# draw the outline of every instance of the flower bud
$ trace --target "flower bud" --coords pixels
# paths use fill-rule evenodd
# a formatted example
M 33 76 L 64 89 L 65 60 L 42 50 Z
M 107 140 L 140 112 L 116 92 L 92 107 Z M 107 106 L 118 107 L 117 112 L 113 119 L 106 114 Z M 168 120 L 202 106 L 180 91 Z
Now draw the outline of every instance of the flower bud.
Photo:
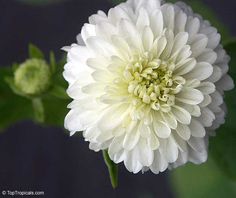
M 51 75 L 50 70 L 48 65 L 44 60 L 38 59 L 29 59 L 20 65 L 17 69 L 14 74 L 14 82 L 16 87 L 24 94 L 28 95 L 35 96 L 39 95 L 43 93 L 49 88 Z

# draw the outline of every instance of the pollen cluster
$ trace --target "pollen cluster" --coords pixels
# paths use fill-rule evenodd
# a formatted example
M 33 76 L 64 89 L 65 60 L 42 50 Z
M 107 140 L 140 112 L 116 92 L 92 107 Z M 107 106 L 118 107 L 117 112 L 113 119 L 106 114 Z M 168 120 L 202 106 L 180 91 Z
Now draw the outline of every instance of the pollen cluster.
M 160 107 L 164 105 L 168 105 L 169 107 L 175 104 L 175 94 L 179 93 L 185 83 L 185 79 L 179 76 L 173 76 L 173 70 L 175 67 L 175 65 L 159 59 L 154 59 L 150 61 L 146 58 L 140 58 L 130 64 L 129 64 L 124 72 L 124 76 L 128 84 L 128 92 L 133 95 L 136 99 L 140 99 L 144 104 L 149 104 L 153 110 L 160 110 Z M 170 111 L 169 110 L 165 108 L 166 111 Z

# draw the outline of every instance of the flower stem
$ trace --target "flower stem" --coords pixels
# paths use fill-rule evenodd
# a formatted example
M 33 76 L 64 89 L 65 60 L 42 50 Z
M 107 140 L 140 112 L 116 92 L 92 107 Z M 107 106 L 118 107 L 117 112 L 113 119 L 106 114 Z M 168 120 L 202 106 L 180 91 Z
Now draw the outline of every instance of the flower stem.
M 32 101 L 33 108 L 34 110 L 35 120 L 39 123 L 43 123 L 44 121 L 44 108 L 41 98 L 34 98 Z
M 110 180 L 113 188 L 115 189 L 118 185 L 118 165 L 113 162 L 110 158 L 108 154 L 107 150 L 103 150 L 103 157 L 106 164 L 107 165 L 110 177 Z

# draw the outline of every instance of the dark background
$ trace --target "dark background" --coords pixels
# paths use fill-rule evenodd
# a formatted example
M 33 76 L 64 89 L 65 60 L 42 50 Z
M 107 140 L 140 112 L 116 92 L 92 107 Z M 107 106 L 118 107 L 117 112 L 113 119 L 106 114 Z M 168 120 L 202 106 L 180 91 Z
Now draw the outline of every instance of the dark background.
M 14 125 L 0 135 L 0 198 L 2 190 L 35 191 L 45 191 L 44 197 L 53 198 L 94 198 L 92 197 L 111 198 L 172 198 L 173 194 L 168 179 L 168 171 L 159 175 L 155 175 L 149 172 L 148 173 L 135 175 L 128 172 L 121 163 L 119 174 L 119 186 L 117 190 L 112 190 L 105 165 L 102 158 L 101 153 L 96 153 L 88 149 L 88 144 L 81 138 L 77 136 L 69 137 L 62 129 L 46 127 L 42 128 L 30 122 L 23 122 Z M 59 58 L 62 54 L 60 48 L 75 42 L 75 36 L 79 33 L 83 23 L 87 22 L 87 18 L 99 9 L 106 11 L 111 7 L 111 3 L 107 0 L 70 0 L 55 4 L 39 7 L 27 5 L 15 0 L 0 0 L 0 65 L 5 66 L 9 65 L 13 62 L 19 62 L 24 61 L 27 57 L 27 47 L 29 42 L 36 44 L 46 53 L 53 49 Z M 226 26 L 228 26 L 232 35 L 236 35 L 235 21 L 236 17 L 236 0 L 204 0 L 211 7 Z

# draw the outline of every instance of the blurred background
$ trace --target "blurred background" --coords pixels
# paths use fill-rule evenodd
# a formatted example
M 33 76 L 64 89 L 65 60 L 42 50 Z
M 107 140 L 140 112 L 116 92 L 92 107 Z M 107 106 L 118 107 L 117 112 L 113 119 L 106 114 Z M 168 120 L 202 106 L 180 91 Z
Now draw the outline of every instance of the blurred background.
M 211 168 L 207 165 L 203 165 L 197 172 L 192 170 L 197 167 L 187 166 L 184 171 L 180 169 L 174 173 L 167 171 L 158 175 L 148 172 L 144 174 L 140 173 L 136 175 L 129 173 L 121 163 L 119 167 L 119 186 L 115 191 L 111 187 L 106 167 L 103 161 L 101 153 L 96 153 L 88 149 L 88 143 L 84 142 L 82 138 L 77 136 L 69 137 L 68 133 L 59 128 L 47 127 L 41 127 L 29 121 L 25 121 L 16 124 L 0 133 L 0 198 L 2 190 L 35 191 L 44 191 L 45 195 L 42 197 L 55 198 L 91 198 L 95 197 L 124 198 L 169 198 L 182 197 L 191 198 L 196 197 L 207 198 L 211 195 L 205 190 L 198 189 L 194 182 L 200 183 L 203 181 L 202 185 L 212 184 L 210 190 L 215 192 L 216 196 L 230 198 L 232 194 L 227 194 L 227 191 L 234 193 L 236 189 L 234 184 L 229 184 L 222 178 L 220 170 L 215 167 Z M 58 58 L 62 56 L 61 47 L 75 42 L 76 35 L 80 32 L 82 25 L 86 22 L 88 17 L 99 9 L 106 11 L 112 6 L 112 1 L 105 0 L 5 0 L 0 0 L 0 67 L 8 66 L 15 62 L 23 62 L 27 57 L 27 47 L 30 42 L 35 44 L 47 54 L 52 49 Z M 204 0 L 203 2 L 215 13 L 217 18 L 222 21 L 221 25 L 227 27 L 224 34 L 236 35 L 236 27 L 235 23 L 236 15 L 236 0 Z M 222 186 L 219 181 L 223 181 L 226 186 Z M 217 191 L 218 186 L 221 190 Z

